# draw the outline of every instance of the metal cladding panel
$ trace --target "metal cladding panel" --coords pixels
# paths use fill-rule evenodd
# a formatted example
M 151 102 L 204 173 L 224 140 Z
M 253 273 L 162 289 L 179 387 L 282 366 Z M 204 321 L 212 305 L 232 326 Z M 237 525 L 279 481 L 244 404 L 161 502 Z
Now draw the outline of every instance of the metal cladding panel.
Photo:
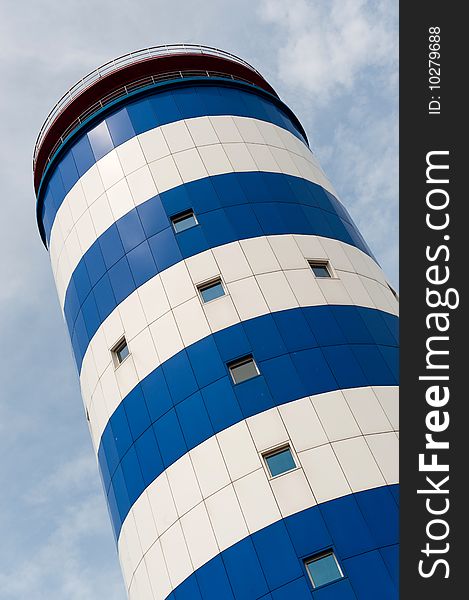
M 287 599 L 350 600 L 397 597 L 397 434 L 398 336 L 397 301 L 369 249 L 307 145 L 301 127 L 277 99 L 240 83 L 194 83 L 155 90 L 138 100 L 131 99 L 75 135 L 65 153 L 55 157 L 41 189 L 42 227 L 49 247 L 59 298 L 69 331 L 127 590 L 131 599 Z M 314 588 L 304 560 L 333 550 L 341 572 L 340 579 Z M 273 478 L 264 455 L 288 446 L 294 467 Z M 249 379 L 237 384 L 229 367 L 246 358 L 255 362 Z M 129 354 L 120 363 L 113 350 L 124 338 Z M 218 286 L 214 299 L 208 301 L 202 291 L 213 282 Z M 189 215 L 187 228 L 174 225 Z

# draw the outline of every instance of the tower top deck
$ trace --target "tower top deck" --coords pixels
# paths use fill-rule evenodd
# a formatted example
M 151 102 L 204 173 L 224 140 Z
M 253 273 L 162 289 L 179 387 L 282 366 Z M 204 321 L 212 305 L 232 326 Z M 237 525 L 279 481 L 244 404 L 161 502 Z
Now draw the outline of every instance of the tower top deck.
M 54 153 L 73 130 L 95 113 L 120 98 L 147 86 L 161 82 L 192 77 L 220 77 L 247 82 L 257 86 L 276 96 L 275 91 L 254 67 L 242 59 L 230 53 L 213 47 L 189 44 L 176 44 L 151 47 L 126 54 L 108 62 L 89 73 L 68 90 L 54 106 L 45 120 L 36 141 L 33 158 L 34 184 L 37 192 L 43 174 Z

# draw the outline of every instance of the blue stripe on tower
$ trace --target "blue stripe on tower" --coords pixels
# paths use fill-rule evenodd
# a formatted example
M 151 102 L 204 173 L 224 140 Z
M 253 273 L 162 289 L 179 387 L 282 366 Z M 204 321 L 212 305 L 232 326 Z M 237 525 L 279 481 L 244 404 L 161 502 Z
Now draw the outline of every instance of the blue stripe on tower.
M 267 600 L 365 600 L 397 600 L 399 580 L 398 519 L 397 484 L 373 489 L 347 496 L 318 505 L 283 519 L 247 537 L 224 551 L 195 571 L 166 598 L 173 600 L 233 600 L 237 598 L 255 598 Z M 338 582 L 313 590 L 302 560 L 326 549 L 333 549 L 344 575 Z
M 300 398 L 339 389 L 369 386 L 398 385 L 397 318 L 383 312 L 359 307 L 339 306 L 318 306 L 283 311 L 249 320 L 225 329 L 189 346 L 165 362 L 139 383 L 122 402 L 111 417 L 102 436 L 98 457 L 116 537 L 133 503 L 155 478 L 184 454 L 213 435 L 241 420 L 269 409 Z M 260 376 L 238 385 L 233 384 L 225 363 L 249 353 L 253 354 L 260 371 Z
M 131 293 L 158 273 L 184 259 L 211 248 L 238 240 L 265 235 L 272 235 L 289 233 L 318 235 L 339 240 L 371 253 L 349 216 L 337 200 L 320 186 L 293 176 L 261 172 L 227 174 L 200 180 L 180 186 L 153 198 L 128 213 L 111 226 L 86 252 L 74 272 L 66 293 L 64 311 L 79 371 L 89 342 L 107 316 Z M 199 225 L 176 235 L 168 217 L 190 208 L 194 209 Z
M 157 92 L 146 98 L 133 102 L 102 120 L 89 131 L 84 132 L 65 155 L 55 162 L 54 169 L 43 192 L 44 200 L 42 219 L 47 242 L 49 242 L 51 228 L 58 210 L 66 195 L 82 175 L 101 158 L 115 148 L 139 134 L 166 124 L 193 117 L 225 115 L 251 117 L 275 124 L 285 129 L 306 143 L 302 134 L 295 126 L 285 110 L 273 103 L 279 101 L 260 91 L 254 92 L 251 85 L 242 90 L 225 86 L 203 85 L 197 87 Z M 241 82 L 237 87 L 244 87 Z

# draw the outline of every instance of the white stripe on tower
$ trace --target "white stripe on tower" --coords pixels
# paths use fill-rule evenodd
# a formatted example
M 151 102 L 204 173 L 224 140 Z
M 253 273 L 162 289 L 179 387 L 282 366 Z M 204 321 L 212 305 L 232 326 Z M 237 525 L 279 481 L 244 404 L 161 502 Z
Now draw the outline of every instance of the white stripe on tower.
M 118 543 L 120 561 L 131 597 L 133 587 L 150 585 L 156 600 L 162 600 L 187 577 L 215 556 L 247 536 L 292 514 L 348 494 L 398 482 L 397 434 L 398 387 L 367 387 L 339 391 L 307 397 L 261 413 L 238 423 L 207 440 L 186 454 L 168 468 L 141 494 L 124 521 Z M 294 452 L 298 468 L 277 478 L 269 478 L 262 456 L 263 451 L 288 442 Z
M 123 300 L 102 324 L 91 340 L 83 360 L 80 378 L 84 402 L 91 419 L 91 431 L 96 451 L 103 431 L 111 415 L 128 393 L 153 370 L 184 348 L 210 334 L 245 320 L 274 312 L 301 307 L 343 304 L 367 307 L 397 315 L 398 305 L 375 261 L 357 248 L 333 239 L 302 235 L 282 235 L 254 238 L 235 242 L 209 250 L 182 261 L 155 276 Z M 207 304 L 201 303 L 196 284 L 221 276 L 227 295 Z M 116 341 L 125 335 L 131 354 L 116 371 L 110 352 Z M 335 278 L 315 279 L 306 259 L 328 260 L 334 272 Z
M 251 172 L 260 171 L 293 175 L 317 183 L 336 195 L 309 148 L 290 132 L 272 124 L 247 117 L 216 116 L 194 118 L 165 125 L 138 135 L 110 152 L 89 169 L 77 182 L 67 195 L 59 208 L 52 227 L 50 239 L 50 255 L 61 306 L 72 274 L 82 257 L 95 241 L 116 221 L 134 208 L 158 194 L 183 184 L 210 176 L 235 172 Z

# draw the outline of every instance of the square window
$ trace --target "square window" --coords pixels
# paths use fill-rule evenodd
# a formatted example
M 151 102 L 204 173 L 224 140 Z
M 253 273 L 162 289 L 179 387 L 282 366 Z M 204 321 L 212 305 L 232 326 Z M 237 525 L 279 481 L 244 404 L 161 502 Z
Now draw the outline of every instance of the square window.
M 220 278 L 218 278 L 197 287 L 203 302 L 206 303 L 219 297 L 225 295 L 225 291 L 222 283 Z
M 340 567 L 333 551 L 327 551 L 320 554 L 315 555 L 305 560 L 305 565 L 314 588 L 318 587 L 337 580 L 343 578 L 343 573 Z
M 179 233 L 195 226 L 199 224 L 192 210 L 189 210 L 171 217 L 172 224 L 174 229 L 176 233 Z
M 259 375 L 259 371 L 253 357 L 250 355 L 227 364 L 234 383 L 238 384 L 255 377 Z
M 308 261 L 311 268 L 316 278 L 331 278 L 332 276 L 328 261 Z
M 271 477 L 275 477 L 289 471 L 296 469 L 296 464 L 289 446 L 284 446 L 263 455 L 266 464 Z
M 115 366 L 117 367 L 129 356 L 130 352 L 129 348 L 126 341 L 125 336 L 119 340 L 119 342 L 112 348 L 111 352 L 113 356 Z

